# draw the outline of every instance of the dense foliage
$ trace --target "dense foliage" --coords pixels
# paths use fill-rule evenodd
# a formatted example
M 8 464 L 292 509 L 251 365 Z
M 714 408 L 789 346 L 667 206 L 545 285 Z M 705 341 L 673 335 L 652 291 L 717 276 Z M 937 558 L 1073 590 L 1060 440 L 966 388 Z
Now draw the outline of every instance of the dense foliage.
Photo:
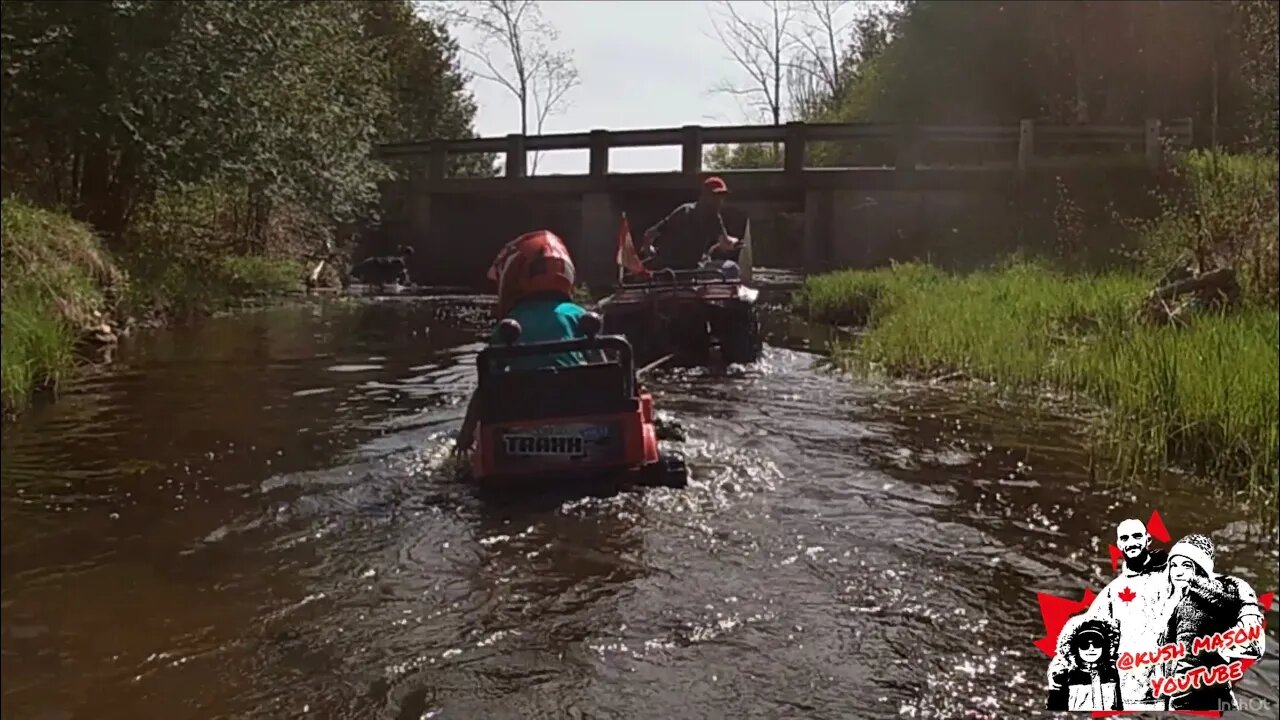
M 932 124 L 1012 124 L 1025 117 L 1066 124 L 1141 124 L 1146 118 L 1192 118 L 1199 144 L 1275 151 L 1277 132 L 1277 3 L 1266 0 L 1213 0 L 1202 2 L 1095 1 L 1059 2 L 1045 1 L 910 0 L 896 3 L 889 12 L 867 15 L 853 24 L 844 56 L 841 87 L 831 94 L 794 106 L 795 119 L 814 121 L 914 122 Z M 743 146 L 732 150 L 718 149 L 711 162 L 722 166 L 755 167 L 779 164 L 768 146 Z
M 410 0 L 241 0 L 221 3 L 190 0 L 112 0 L 92 2 L 5 2 L 0 30 L 3 92 L 0 167 L 4 199 L 3 394 L 6 409 L 20 403 L 30 389 L 53 381 L 71 365 L 72 348 L 85 329 L 123 307 L 128 314 L 166 316 L 221 307 L 243 296 L 278 294 L 302 286 L 304 260 L 339 250 L 355 229 L 377 221 L 378 182 L 410 170 L 375 160 L 372 151 L 376 142 L 471 136 L 476 109 L 457 61 L 457 46 L 442 26 L 415 15 Z M 456 160 L 455 173 L 491 173 L 492 158 Z
M 370 156 L 376 140 L 468 136 L 475 109 L 455 60 L 456 47 L 443 29 L 415 16 L 409 2 L 340 1 L 330 2 L 114 0 L 110 2 L 5 2 L 3 17 L 3 175 L 5 196 L 17 192 L 40 204 L 64 208 L 118 244 L 144 208 L 161 194 L 189 186 L 214 187 L 241 211 L 235 241 L 264 233 L 273 210 L 285 207 L 335 222 L 361 217 L 375 204 L 377 183 L 389 170 Z

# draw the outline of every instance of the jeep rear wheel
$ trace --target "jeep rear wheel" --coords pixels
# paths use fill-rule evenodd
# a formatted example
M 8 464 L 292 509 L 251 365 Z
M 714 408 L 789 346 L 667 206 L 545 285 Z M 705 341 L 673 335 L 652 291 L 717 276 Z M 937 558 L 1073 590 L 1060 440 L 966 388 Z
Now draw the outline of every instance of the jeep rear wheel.
M 688 472 L 683 455 L 679 452 L 669 451 L 661 453 L 657 462 L 643 469 L 640 475 L 642 485 L 653 487 L 665 487 L 679 489 L 687 488 L 688 480 Z

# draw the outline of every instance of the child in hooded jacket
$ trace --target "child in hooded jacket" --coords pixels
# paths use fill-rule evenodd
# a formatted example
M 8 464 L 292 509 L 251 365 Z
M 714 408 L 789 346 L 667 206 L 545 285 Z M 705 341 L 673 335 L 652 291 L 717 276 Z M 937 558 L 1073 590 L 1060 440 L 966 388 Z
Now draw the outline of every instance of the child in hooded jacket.
M 1054 661 L 1056 675 L 1052 679 L 1055 687 L 1049 691 L 1047 709 L 1053 711 L 1098 711 L 1123 709 L 1120 692 L 1119 675 L 1115 665 L 1119 642 L 1119 631 L 1114 621 L 1104 618 L 1091 618 L 1086 613 L 1068 620 L 1058 637 L 1057 656 Z

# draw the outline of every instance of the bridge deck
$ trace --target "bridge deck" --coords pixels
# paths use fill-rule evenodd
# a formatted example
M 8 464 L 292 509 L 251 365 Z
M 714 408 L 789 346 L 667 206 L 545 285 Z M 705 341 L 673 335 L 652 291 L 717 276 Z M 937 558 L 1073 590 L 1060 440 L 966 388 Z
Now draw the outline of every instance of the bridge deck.
M 1019 174 L 1014 167 L 993 165 L 981 167 L 922 167 L 912 170 L 890 168 L 814 168 L 795 175 L 769 170 L 729 170 L 716 173 L 727 181 L 735 196 L 756 199 L 802 198 L 805 192 L 819 190 L 849 190 L 882 191 L 925 189 L 938 191 L 957 190 L 1006 189 L 1019 180 Z M 618 173 L 601 176 L 577 175 L 555 175 L 524 177 L 448 178 L 429 180 L 422 189 L 435 195 L 480 195 L 497 197 L 527 195 L 578 195 L 595 192 L 605 192 L 618 194 L 668 192 L 688 193 L 692 183 L 688 176 L 675 172 Z M 1129 162 L 1086 163 L 1066 162 L 1056 166 L 1057 174 L 1086 173 L 1104 167 L 1108 172 L 1144 175 L 1149 172 L 1141 156 Z
M 725 170 L 738 189 L 754 194 L 775 194 L 786 191 L 849 189 L 966 188 L 975 184 L 999 186 L 1029 172 L 1088 170 L 1160 169 L 1165 147 L 1191 144 L 1190 120 L 1165 123 L 1153 119 L 1140 126 L 1052 126 L 1025 119 L 1015 126 L 897 126 L 865 123 L 666 128 L 498 138 L 480 138 L 385 144 L 378 147 L 379 157 L 418 168 L 414 175 L 426 182 L 425 190 L 434 194 L 498 194 L 657 191 L 688 188 L 690 180 L 702 174 L 705 144 L 765 143 L 779 149 L 781 167 L 755 170 Z M 681 146 L 680 171 L 648 173 L 610 173 L 610 150 L 618 148 L 673 146 Z M 527 176 L 527 153 L 552 150 L 583 150 L 589 153 L 588 171 L 580 175 Z M 454 177 L 449 174 L 449 155 L 505 152 L 503 177 Z M 842 167 L 809 167 L 807 161 L 815 143 L 856 159 Z

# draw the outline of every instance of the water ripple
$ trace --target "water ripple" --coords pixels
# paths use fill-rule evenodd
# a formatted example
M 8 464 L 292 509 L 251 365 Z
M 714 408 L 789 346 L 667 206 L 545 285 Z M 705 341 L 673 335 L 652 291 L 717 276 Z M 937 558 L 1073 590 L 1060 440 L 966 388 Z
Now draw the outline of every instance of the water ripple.
M 1277 533 L 1182 488 L 1105 485 L 1090 477 L 1087 452 L 1071 421 L 1034 408 L 968 403 L 943 388 L 864 384 L 814 365 L 814 355 L 770 346 L 755 366 L 656 372 L 648 381 L 662 412 L 685 428 L 690 487 L 497 506 L 453 481 L 451 448 L 474 378 L 474 360 L 490 309 L 463 298 L 339 302 L 269 310 L 130 339 L 117 366 L 68 387 L 58 404 L 38 409 L 3 431 L 3 626 L 6 717 L 550 717 L 1024 717 L 1042 708 L 1044 660 L 1031 644 L 1041 633 L 1034 592 L 1074 594 L 1107 581 L 1106 535 L 1116 513 L 1158 508 L 1182 530 L 1200 524 L 1220 538 L 1219 562 L 1263 588 L 1276 584 Z M 1242 696 L 1275 700 L 1275 641 L 1241 688 Z

